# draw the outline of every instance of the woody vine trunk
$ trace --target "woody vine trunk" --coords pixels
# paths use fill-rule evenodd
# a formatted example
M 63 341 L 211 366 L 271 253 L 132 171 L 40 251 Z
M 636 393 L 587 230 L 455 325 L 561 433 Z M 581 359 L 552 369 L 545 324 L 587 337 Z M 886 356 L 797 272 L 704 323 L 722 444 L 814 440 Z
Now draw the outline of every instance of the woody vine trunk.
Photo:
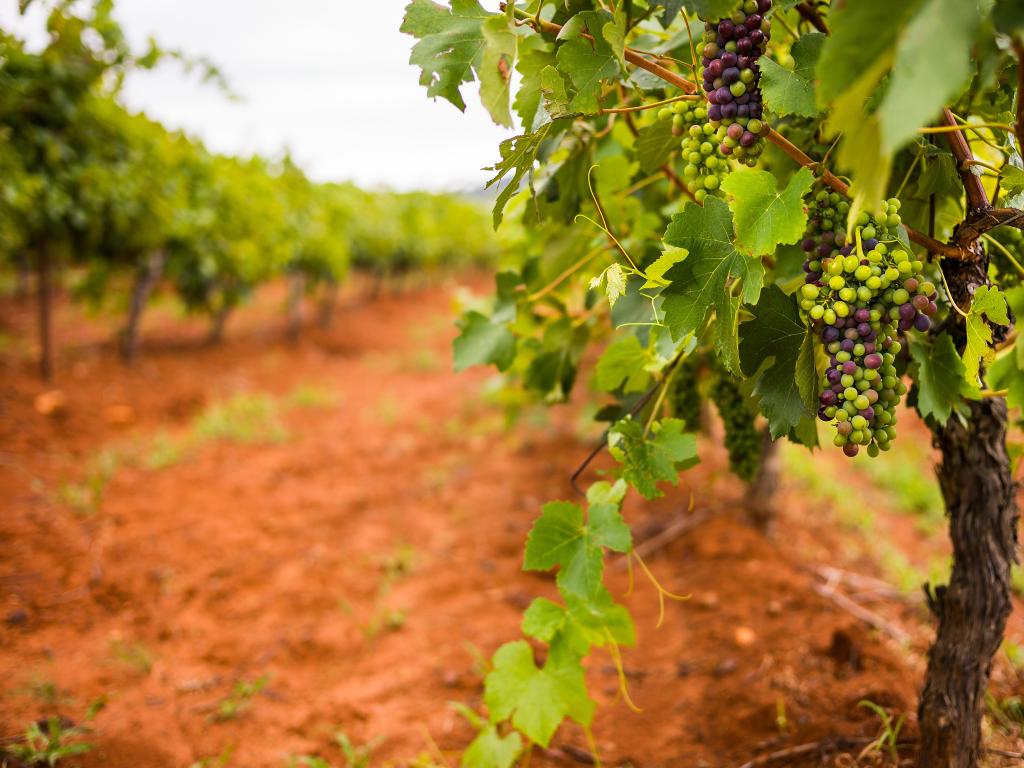
M 933 425 L 933 438 L 943 457 L 937 472 L 949 520 L 954 560 L 950 583 L 928 594 L 929 607 L 938 620 L 937 638 L 929 651 L 926 680 L 919 704 L 920 747 L 917 768 L 974 768 L 980 763 L 983 708 L 993 657 L 999 648 L 1011 608 L 1010 569 L 1015 560 L 1017 513 L 1010 462 L 1006 447 L 1007 409 L 1004 398 L 990 397 L 969 403 L 969 417 L 963 421 L 954 414 L 944 426 Z M 974 289 L 986 282 L 987 259 L 974 262 L 945 262 L 943 268 L 949 281 L 952 298 L 963 307 L 969 305 Z M 962 350 L 964 339 L 964 326 L 957 315 L 947 329 Z

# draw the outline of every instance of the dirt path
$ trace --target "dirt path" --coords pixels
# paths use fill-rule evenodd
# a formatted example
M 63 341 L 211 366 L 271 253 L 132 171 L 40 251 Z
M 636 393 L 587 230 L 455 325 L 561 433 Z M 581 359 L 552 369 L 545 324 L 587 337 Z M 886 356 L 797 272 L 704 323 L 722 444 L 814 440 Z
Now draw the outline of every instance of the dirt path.
M 519 571 L 522 541 L 542 501 L 571 494 L 565 480 L 588 446 L 574 435 L 572 413 L 563 412 L 549 425 L 503 432 L 501 417 L 480 396 L 488 372 L 450 373 L 450 290 L 438 289 L 343 309 L 332 332 L 311 331 L 297 349 L 284 346 L 276 296 L 265 297 L 238 319 L 223 347 L 203 348 L 188 341 L 201 331 L 157 313 L 149 323 L 150 346 L 138 368 L 124 372 L 100 342 L 110 328 L 62 311 L 64 404 L 52 415 L 39 414 L 41 387 L 18 351 L 4 354 L 0 398 L 0 609 L 0 736 L 15 735 L 32 719 L 56 711 L 76 719 L 96 696 L 110 697 L 95 721 L 94 751 L 68 765 L 114 768 L 184 768 L 233 746 L 232 767 L 282 767 L 289 755 L 318 754 L 344 766 L 333 735 L 341 730 L 357 745 L 374 740 L 373 764 L 408 764 L 436 744 L 453 766 L 472 732 L 447 702 L 481 703 L 478 656 L 517 636 L 519 614 L 533 596 L 555 592 L 552 580 Z M 665 626 L 656 631 L 657 601 L 651 586 L 640 582 L 627 601 L 637 620 L 640 646 L 624 655 L 630 691 L 644 713 L 631 713 L 619 698 L 615 671 L 606 657 L 595 657 L 589 674 L 601 707 L 594 730 L 606 762 L 642 766 L 733 766 L 755 754 L 832 735 L 873 736 L 878 722 L 857 703 L 865 698 L 904 711 L 912 708 L 928 631 L 918 609 L 890 601 L 875 607 L 913 636 L 906 650 L 815 593 L 814 564 L 873 567 L 790 489 L 777 535 L 767 540 L 741 523 L 740 492 L 714 449 L 705 445 L 705 463 L 684 478 L 687 486 L 656 505 L 629 504 L 627 514 L 642 537 L 676 517 L 694 493 L 698 507 L 716 511 L 711 520 L 650 558 L 652 567 L 667 588 L 694 594 L 690 602 L 669 604 Z M 243 404 L 221 421 L 254 420 L 271 431 L 250 441 L 216 438 L 216 407 Z M 556 735 L 554 752 L 535 756 L 534 765 L 566 764 L 565 746 L 584 747 L 583 735 L 569 726 Z M 104 448 L 112 470 L 96 504 L 78 498 L 102 465 Z M 8 336 L 28 328 L 27 308 L 7 308 L 1 319 Z M 620 595 L 628 588 L 625 570 L 615 570 L 610 587 Z

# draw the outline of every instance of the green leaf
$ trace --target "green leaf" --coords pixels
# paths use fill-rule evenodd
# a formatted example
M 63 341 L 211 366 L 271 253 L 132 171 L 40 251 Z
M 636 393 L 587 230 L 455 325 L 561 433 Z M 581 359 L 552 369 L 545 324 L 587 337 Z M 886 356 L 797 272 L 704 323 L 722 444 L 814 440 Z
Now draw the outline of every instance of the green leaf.
M 606 481 L 598 481 L 591 484 L 588 488 L 586 494 L 587 500 L 589 505 L 604 504 L 610 504 L 619 505 L 623 500 L 628 489 L 627 484 L 621 478 L 613 484 Z
M 656 0 L 651 3 L 652 7 L 662 6 L 666 10 L 657 18 L 663 29 L 668 29 L 678 16 L 684 4 L 685 0 Z
M 515 338 L 505 325 L 492 322 L 490 318 L 478 312 L 472 311 L 463 316 L 461 328 L 462 332 L 454 341 L 454 362 L 456 372 L 475 365 L 493 364 L 500 370 L 505 370 L 512 362 L 515 356 Z
M 802 168 L 791 178 L 784 191 L 778 192 L 776 178 L 771 172 L 757 170 L 739 171 L 728 174 L 722 184 L 722 189 L 733 198 L 730 202 L 736 233 L 736 245 L 741 252 L 753 257 L 773 253 L 779 244 L 791 244 L 797 242 L 802 236 L 807 224 L 807 214 L 802 202 L 803 196 L 807 193 L 814 181 L 813 174 L 806 168 Z
M 488 188 L 502 180 L 507 174 L 512 173 L 512 178 L 502 189 L 496 199 L 492 214 L 495 229 L 501 223 L 505 205 L 518 190 L 522 180 L 533 168 L 541 144 L 550 130 L 552 123 L 545 123 L 533 133 L 528 133 L 503 140 L 499 146 L 501 161 L 486 170 L 494 170 L 497 174 L 485 184 Z
M 535 598 L 524 613 L 521 628 L 523 634 L 549 644 L 565 624 L 567 617 L 565 609 L 557 604 L 545 598 Z
M 566 597 L 569 618 L 587 641 L 592 645 L 606 646 L 610 639 L 619 645 L 632 646 L 636 643 L 635 627 L 629 612 L 625 607 L 615 602 L 608 590 L 602 587 L 596 594 L 584 600 L 573 596 Z
M 553 66 L 549 65 L 542 70 L 540 77 L 540 89 L 546 114 L 552 119 L 564 117 L 573 117 L 581 114 L 571 109 L 564 79 L 561 73 Z
M 756 376 L 754 391 L 761 399 L 761 409 L 768 420 L 772 437 L 777 438 L 797 427 L 802 419 L 815 413 L 815 387 L 817 379 L 813 355 L 813 342 L 810 331 L 802 319 L 794 298 L 786 295 L 777 285 L 772 285 L 763 290 L 759 302 L 753 309 L 754 319 L 743 324 L 740 330 L 740 355 L 744 374 L 749 377 Z M 774 360 L 767 366 L 763 366 L 770 357 Z
M 815 32 L 802 35 L 792 48 L 792 53 L 795 63 L 793 72 L 786 69 L 767 56 L 759 58 L 761 74 L 760 86 L 763 92 L 766 105 L 774 112 L 780 115 L 795 115 L 807 117 L 816 117 L 820 111 L 815 99 L 814 86 L 815 68 L 826 38 L 824 34 Z
M 667 246 L 656 260 L 644 269 L 644 275 L 647 279 L 641 289 L 647 289 L 659 287 L 665 284 L 664 276 L 671 267 L 685 259 L 689 253 L 684 249 Z
M 1019 0 L 995 0 L 992 15 L 993 21 L 998 31 L 1007 35 L 1015 34 L 1024 31 L 1024 5 L 1019 4 Z
M 595 704 L 587 695 L 583 670 L 578 657 L 553 647 L 542 670 L 536 666 L 531 647 L 525 640 L 506 643 L 495 652 L 493 659 L 494 669 L 486 676 L 484 698 L 493 724 L 511 718 L 512 724 L 535 743 L 547 747 L 553 734 L 563 719 L 570 718 L 587 727 L 592 720 Z
M 462 111 L 466 106 L 460 91 L 462 83 L 473 81 L 473 70 L 480 67 L 486 42 L 482 28 L 484 20 L 493 15 L 484 10 L 476 0 L 452 0 L 450 9 L 427 0 L 413 0 L 407 7 L 400 30 L 419 39 L 412 49 L 409 63 L 421 67 L 420 84 L 426 86 L 429 97 L 443 97 Z
M 631 544 L 631 534 L 618 512 L 618 505 L 605 502 L 592 505 L 586 522 L 582 507 L 571 502 L 555 501 L 544 505 L 541 515 L 535 523 L 528 536 L 524 562 L 524 570 L 546 570 L 559 566 L 558 584 L 564 593 L 585 597 L 593 595 L 600 586 L 603 569 L 603 546 L 625 552 Z
M 530 36 L 519 40 L 519 54 L 516 68 L 520 75 L 520 85 L 513 103 L 513 108 L 519 116 L 523 129 L 529 132 L 535 128 L 541 99 L 541 74 L 544 69 L 554 64 L 554 54 L 545 48 L 542 39 L 538 36 Z
M 717 351 L 723 363 L 730 371 L 739 373 L 738 330 L 738 313 L 741 302 L 756 303 L 763 283 L 764 269 L 759 259 L 742 256 L 734 246 L 732 216 L 726 203 L 716 198 L 708 198 L 703 207 L 688 202 L 682 212 L 674 216 L 665 234 L 664 244 L 688 250 L 689 254 L 685 260 L 671 268 L 664 277 L 672 282 L 664 291 L 664 320 L 676 340 L 698 330 L 711 310 L 715 311 L 716 319 L 714 331 Z M 742 281 L 742 290 L 738 296 L 733 295 L 732 282 L 735 278 Z
M 596 364 L 596 382 L 599 389 L 606 392 L 613 392 L 621 387 L 624 393 L 644 391 L 651 378 L 648 368 L 654 357 L 651 351 L 644 347 L 635 335 L 627 335 L 606 348 Z
M 507 17 L 502 15 L 488 18 L 481 27 L 486 43 L 478 73 L 480 81 L 480 92 L 481 100 L 496 124 L 506 127 L 512 127 L 513 123 L 510 109 L 511 83 L 512 69 L 516 58 L 517 46 L 517 36 Z
M 556 54 L 557 68 L 570 79 L 576 90 L 570 104 L 571 109 L 588 114 L 596 114 L 599 109 L 599 96 L 602 81 L 614 78 L 621 72 L 615 51 L 601 35 L 601 31 L 608 19 L 607 15 L 599 12 L 583 12 L 574 17 L 583 21 L 591 32 L 592 38 L 575 37 L 562 43 Z
M 643 427 L 631 418 L 626 418 L 613 426 L 609 432 L 609 449 L 614 458 L 622 464 L 622 477 L 648 499 L 659 498 L 662 494 L 657 485 L 661 480 L 677 485 L 679 472 L 698 462 L 695 436 L 684 432 L 685 424 L 681 419 L 666 419 L 653 424 L 649 434 L 645 438 Z
M 641 129 L 636 140 L 635 147 L 641 168 L 644 172 L 650 174 L 655 172 L 668 161 L 671 154 L 680 147 L 680 139 L 672 134 L 672 120 L 665 119 L 656 121 L 652 124 Z
M 965 382 L 965 367 L 949 334 L 941 333 L 930 344 L 915 340 L 910 343 L 910 353 L 917 366 L 917 407 L 922 417 L 931 418 L 940 424 L 945 424 L 952 412 L 971 389 Z
M 1000 173 L 1001 179 L 1001 184 L 1007 196 L 1015 196 L 1024 191 L 1024 170 L 1008 164 L 1004 165 Z
M 697 14 L 702 20 L 711 21 L 730 16 L 737 5 L 736 0 L 684 0 L 684 5 L 693 12 Z
M 900 35 L 896 54 L 884 99 L 878 109 L 881 127 L 883 152 L 890 155 L 916 134 L 916 130 L 934 119 L 946 103 L 959 92 L 972 73 L 971 50 L 981 18 L 977 3 L 970 0 L 926 0 Z
M 602 36 L 608 44 L 617 60 L 621 71 L 626 71 L 626 62 L 624 58 L 625 51 L 626 23 L 626 14 L 621 4 L 616 9 L 612 21 L 607 22 L 602 28 Z
M 493 724 L 486 724 L 479 732 L 463 753 L 460 764 L 465 768 L 513 768 L 523 751 L 523 744 L 520 734 L 513 730 L 503 736 L 498 733 L 497 726 Z
M 993 337 L 990 323 L 1006 326 L 1010 323 L 1005 296 L 995 287 L 981 286 L 975 292 L 966 320 L 966 346 L 962 357 L 964 366 L 964 378 L 968 384 L 977 385 L 981 362 L 988 363 L 994 359 L 994 352 L 991 347 Z
M 900 0 L 896 2 L 883 2 L 879 0 L 859 0 L 842 4 L 830 9 L 829 22 L 831 33 L 823 45 L 816 68 L 818 105 L 823 108 L 846 92 L 881 64 L 883 69 L 887 68 L 893 57 L 895 45 L 902 30 L 920 5 L 922 0 Z M 873 75 L 872 85 L 882 76 L 879 72 Z

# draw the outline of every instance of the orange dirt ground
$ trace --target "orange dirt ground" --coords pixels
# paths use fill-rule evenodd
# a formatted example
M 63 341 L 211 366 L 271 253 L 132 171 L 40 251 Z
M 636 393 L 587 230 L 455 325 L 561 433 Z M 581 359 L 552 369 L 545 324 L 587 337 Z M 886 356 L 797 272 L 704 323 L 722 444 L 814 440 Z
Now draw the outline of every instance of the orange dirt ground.
M 79 720 L 89 702 L 104 694 L 109 702 L 93 723 L 95 750 L 66 764 L 91 768 L 184 768 L 233 746 L 232 767 L 281 768 L 289 755 L 316 754 L 345 766 L 332 734 L 342 730 L 358 745 L 374 740 L 371 765 L 407 765 L 426 753 L 453 766 L 473 731 L 448 702 L 482 706 L 479 656 L 518 636 L 519 614 L 533 596 L 554 594 L 552 579 L 520 571 L 523 540 L 543 500 L 572 497 L 567 477 L 588 450 L 575 409 L 505 432 L 501 415 L 480 396 L 489 371 L 454 375 L 450 363 L 452 285 L 371 300 L 347 296 L 330 331 L 310 328 L 295 348 L 284 344 L 280 290 L 261 297 L 232 320 L 225 344 L 200 345 L 202 328 L 161 308 L 149 315 L 142 360 L 130 371 L 118 364 L 109 342 L 112 321 L 87 317 L 63 303 L 57 319 L 61 358 L 57 383 L 48 387 L 36 380 L 24 339 L 32 337 L 31 303 L 3 299 L 0 320 L 5 343 L 0 375 L 0 737 L 14 737 L 34 718 L 56 713 Z M 683 477 L 683 487 L 657 503 L 627 502 L 627 516 L 641 541 L 685 514 L 690 494 L 710 519 L 651 555 L 647 561 L 666 588 L 694 595 L 690 602 L 670 603 L 660 630 L 656 592 L 641 578 L 626 601 L 637 620 L 639 646 L 625 652 L 625 670 L 639 714 L 624 706 L 610 659 L 598 652 L 590 662 L 591 688 L 600 705 L 593 730 L 606 765 L 728 767 L 779 749 L 831 736 L 873 737 L 879 721 L 857 703 L 864 699 L 910 714 L 909 735 L 930 629 L 920 604 L 889 598 L 864 603 L 913 638 L 903 647 L 815 592 L 815 566 L 832 565 L 874 577 L 881 573 L 855 538 L 788 483 L 780 494 L 780 520 L 769 538 L 743 522 L 742 493 L 717 448 L 707 443 L 702 464 Z M 331 394 L 334 400 L 282 410 L 286 439 L 245 444 L 214 439 L 158 470 L 127 462 L 114 472 L 97 509 L 83 513 L 62 501 L 61 484 L 82 479 L 101 450 L 184 434 L 198 413 L 238 392 L 268 393 L 284 400 L 301 385 Z M 534 753 L 531 765 L 573 765 L 587 744 L 578 727 L 563 726 L 549 751 Z M 239 681 L 270 681 L 237 715 L 216 723 L 217 708 Z M 910 549 L 922 546 L 911 522 L 879 511 L 885 529 Z M 995 672 L 997 693 L 1022 692 L 1021 679 L 1001 657 Z M 617 595 L 627 592 L 627 572 L 612 563 L 610 585 Z M 66 397 L 52 413 L 53 398 L 37 398 L 57 386 Z

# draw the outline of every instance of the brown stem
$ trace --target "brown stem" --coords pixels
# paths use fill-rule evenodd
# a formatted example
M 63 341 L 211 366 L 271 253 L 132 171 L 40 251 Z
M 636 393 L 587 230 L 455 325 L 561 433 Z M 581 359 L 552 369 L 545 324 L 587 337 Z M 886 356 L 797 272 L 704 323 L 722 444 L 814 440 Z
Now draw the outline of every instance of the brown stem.
M 1024 44 L 1019 37 L 1015 37 L 1013 41 L 1013 48 L 1018 60 L 1018 65 L 1017 69 L 1018 81 L 1015 132 L 1017 140 L 1018 152 L 1024 152 Z
M 986 193 L 979 177 L 970 171 L 970 166 L 975 159 L 965 136 L 961 130 L 945 133 L 953 154 L 957 161 L 957 169 L 964 187 L 970 211 L 977 211 L 987 209 L 990 204 Z M 947 126 L 956 127 L 958 123 L 949 108 L 943 108 L 943 121 Z
M 777 491 L 779 483 L 781 459 L 777 443 L 773 440 L 769 429 L 765 427 L 762 431 L 762 440 L 760 460 L 756 475 L 747 487 L 745 494 L 745 504 L 750 522 L 760 531 L 765 532 L 771 530 L 776 514 Z
M 825 34 L 829 34 L 829 29 L 816 8 L 809 2 L 802 2 L 795 6 L 798 13 L 818 31 Z
M 289 343 L 294 344 L 299 341 L 303 319 L 302 302 L 305 291 L 306 279 L 305 273 L 299 269 L 295 269 L 290 276 L 289 281 L 290 288 L 287 307 L 288 321 L 286 336 Z

